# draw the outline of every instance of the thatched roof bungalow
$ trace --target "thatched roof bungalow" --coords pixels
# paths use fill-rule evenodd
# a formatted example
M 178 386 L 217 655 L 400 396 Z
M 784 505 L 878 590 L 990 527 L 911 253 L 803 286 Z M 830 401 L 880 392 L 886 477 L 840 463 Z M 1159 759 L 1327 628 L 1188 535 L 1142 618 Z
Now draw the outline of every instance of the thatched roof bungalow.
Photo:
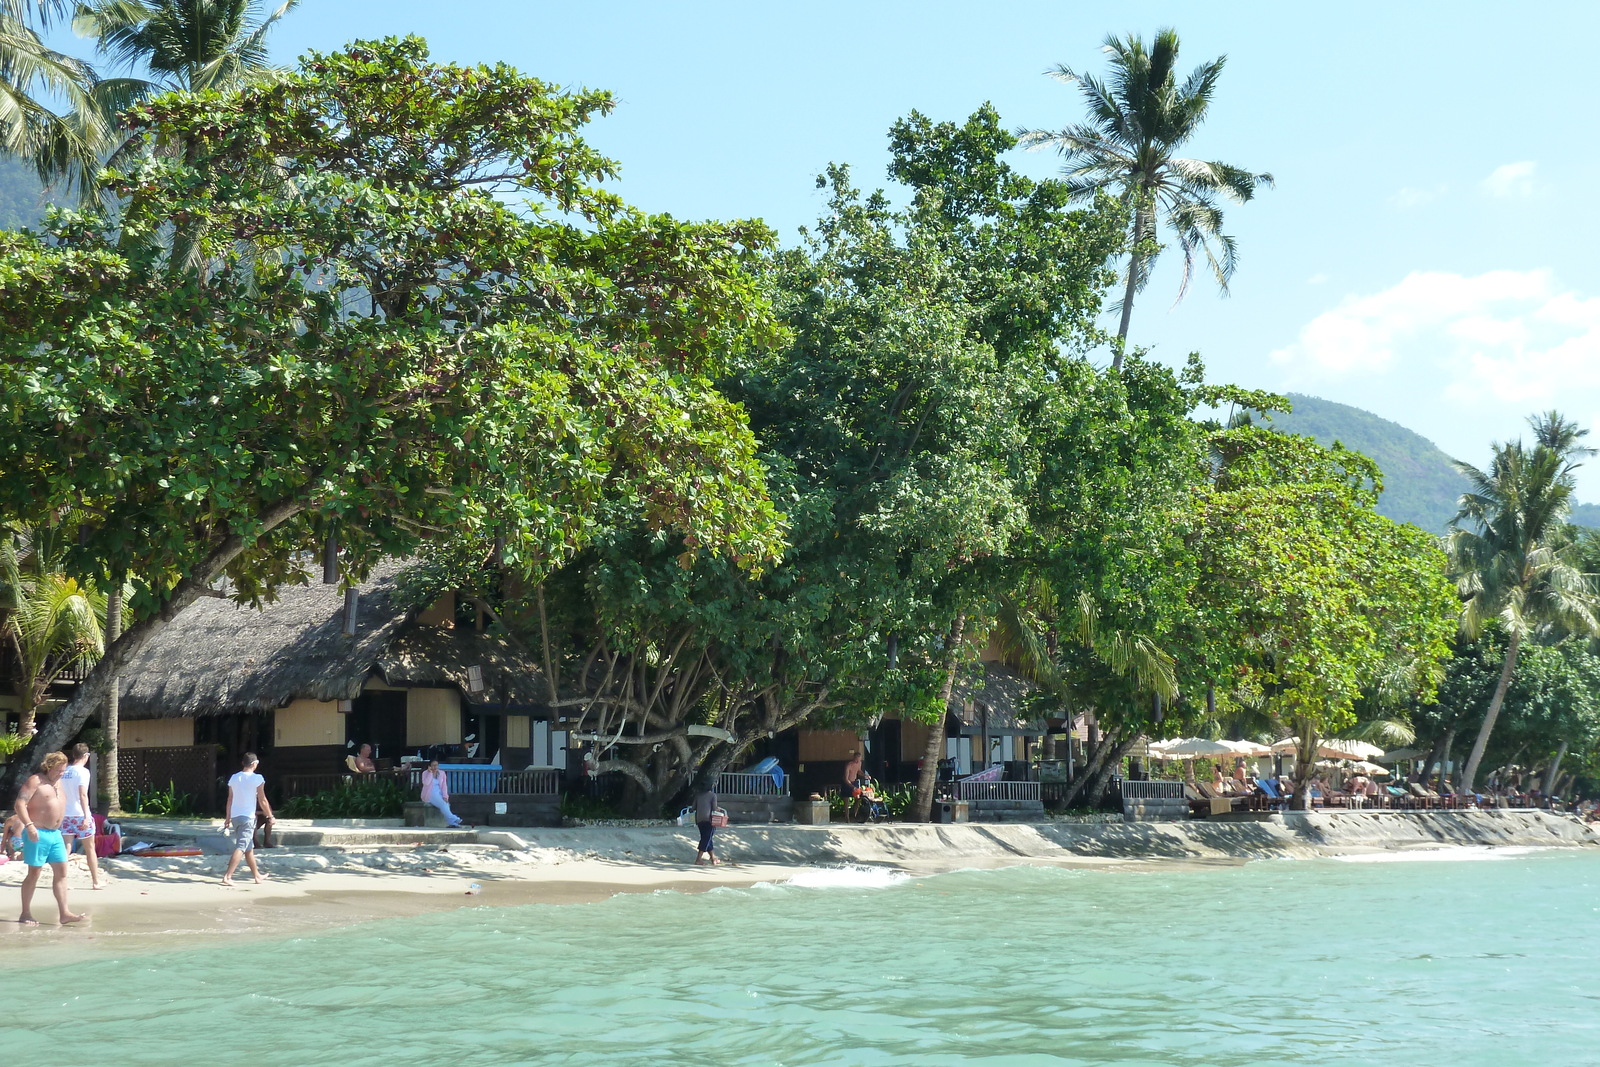
M 427 746 L 475 743 L 481 756 L 504 752 L 507 762 L 551 762 L 550 740 L 542 702 L 545 686 L 536 664 L 506 640 L 457 623 L 453 595 L 427 606 L 411 602 L 401 585 L 404 561 L 385 561 L 358 589 L 353 633 L 346 631 L 346 596 L 337 586 L 317 584 L 282 588 L 278 600 L 257 610 L 220 597 L 201 598 L 148 643 L 121 674 L 119 741 L 128 749 L 214 744 L 231 754 L 251 748 L 262 753 L 264 764 L 279 773 L 310 774 L 336 771 L 350 746 L 368 741 L 387 759 Z M 536 732 L 543 750 L 533 751 Z

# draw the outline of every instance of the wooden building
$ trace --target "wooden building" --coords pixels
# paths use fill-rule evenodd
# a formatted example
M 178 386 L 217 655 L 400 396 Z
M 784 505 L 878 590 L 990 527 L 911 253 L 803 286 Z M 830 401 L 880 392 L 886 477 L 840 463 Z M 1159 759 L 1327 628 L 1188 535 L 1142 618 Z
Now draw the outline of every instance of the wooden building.
M 353 624 L 346 617 L 346 597 L 337 585 L 286 586 L 277 600 L 257 610 L 217 596 L 199 599 L 148 643 L 122 672 L 119 742 L 128 771 L 158 757 L 171 766 L 187 752 L 201 762 L 210 753 L 224 777 L 246 750 L 258 752 L 270 784 L 339 773 L 356 746 L 369 742 L 383 763 L 438 746 L 452 746 L 456 756 L 498 761 L 508 770 L 566 764 L 565 735 L 550 729 L 543 678 L 535 664 L 503 638 L 482 632 L 472 609 L 458 613 L 453 595 L 419 608 L 404 592 L 402 561 L 386 561 L 358 588 Z

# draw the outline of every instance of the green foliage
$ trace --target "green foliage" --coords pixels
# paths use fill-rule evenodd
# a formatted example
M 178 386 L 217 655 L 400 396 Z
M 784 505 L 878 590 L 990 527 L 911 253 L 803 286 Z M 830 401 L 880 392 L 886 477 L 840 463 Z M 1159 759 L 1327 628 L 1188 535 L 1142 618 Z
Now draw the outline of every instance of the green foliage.
M 402 815 L 405 802 L 413 798 L 409 789 L 393 779 L 347 780 L 332 789 L 309 795 L 292 796 L 280 807 L 278 814 L 288 818 L 397 818 Z
M 8 758 L 23 749 L 27 743 L 27 738 L 14 730 L 10 730 L 0 734 L 0 762 L 4 762 Z
M 1378 473 L 1372 461 L 1354 452 L 1325 449 L 1306 439 L 1245 426 L 1212 434 L 1217 461 L 1211 487 L 1199 496 L 1187 532 L 1196 567 L 1191 628 L 1182 645 L 1216 677 L 1228 680 L 1221 697 L 1262 708 L 1275 722 L 1305 738 L 1329 736 L 1354 722 L 1353 708 L 1364 691 L 1382 693 L 1387 704 L 1434 691 L 1454 628 L 1458 603 L 1446 574 L 1446 559 L 1434 539 L 1413 527 L 1392 522 L 1372 510 Z
M 358 577 L 380 556 L 414 554 L 422 540 L 448 533 L 486 558 L 495 542 L 508 566 L 535 577 L 564 562 L 595 535 L 599 513 L 644 531 L 676 531 L 693 551 L 757 569 L 776 555 L 783 533 L 744 414 L 711 384 L 730 354 L 780 336 L 748 264 L 771 237 L 760 223 L 688 224 L 631 210 L 598 186 L 615 168 L 577 133 L 612 104 L 603 92 L 565 93 L 503 65 L 471 68 L 432 63 L 421 40 L 387 40 L 309 56 L 298 73 L 223 93 L 165 95 L 130 112 L 132 134 L 151 149 L 182 143 L 184 154 L 144 153 L 112 182 L 120 199 L 114 216 L 62 215 L 42 238 L 0 233 L 0 512 L 33 519 L 75 505 L 97 517 L 71 552 L 69 571 L 147 576 L 142 614 L 161 601 L 168 616 L 226 569 L 241 599 L 265 599 L 280 582 L 302 580 L 305 556 L 336 532 L 346 577 Z M 104 687 L 104 672 L 81 689 L 58 728 L 75 729 Z M 121 641 L 128 650 L 164 623 L 161 615 L 131 626 Z
M 563 818 L 590 821 L 598 821 L 618 819 L 623 817 L 612 800 L 602 797 L 590 797 L 574 794 L 563 794 L 560 801 L 560 813 Z
M 177 790 L 175 783 L 169 781 L 166 787 L 150 791 L 127 789 L 122 790 L 121 807 L 126 814 L 170 818 L 190 817 L 196 814 L 193 795 Z

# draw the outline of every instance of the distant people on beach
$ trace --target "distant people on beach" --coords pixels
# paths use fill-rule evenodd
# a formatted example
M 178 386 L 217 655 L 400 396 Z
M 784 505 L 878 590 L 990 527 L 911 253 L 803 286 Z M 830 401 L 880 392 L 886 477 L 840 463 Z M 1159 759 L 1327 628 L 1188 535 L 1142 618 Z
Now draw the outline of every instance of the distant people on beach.
M 51 752 L 44 757 L 37 772 L 28 778 L 17 795 L 13 810 L 23 823 L 23 861 L 29 870 L 21 885 L 21 910 L 18 922 L 25 925 L 37 925 L 31 913 L 31 905 L 38 882 L 46 864 L 52 868 L 52 891 L 58 907 L 60 924 L 66 925 L 80 921 L 87 916 L 72 913 L 68 905 L 67 868 L 67 850 L 60 829 L 66 806 L 60 780 L 69 760 L 63 752 Z
M 421 776 L 421 800 L 431 805 L 442 813 L 451 829 L 463 826 L 463 820 L 452 812 L 449 803 L 448 776 L 440 767 L 439 760 L 431 760 Z
M 713 817 L 717 809 L 717 798 L 714 786 L 709 776 L 702 784 L 694 799 L 695 823 L 700 835 L 695 864 L 702 865 L 708 861 L 712 866 L 719 863 L 714 850 L 714 840 L 715 828 Z
M 91 889 L 103 889 L 95 846 L 96 829 L 90 793 L 91 779 L 88 769 L 90 750 L 86 744 L 79 742 L 68 751 L 69 764 L 62 774 L 60 781 L 65 807 L 61 831 L 70 858 L 75 840 L 84 851 L 91 880 Z
M 233 877 L 241 861 L 245 859 L 256 883 L 264 882 L 265 877 L 259 868 L 255 855 L 255 824 L 258 810 L 265 812 L 268 818 L 272 818 L 272 810 L 265 793 L 263 776 L 257 773 L 258 759 L 254 753 L 246 752 L 241 760 L 241 769 L 228 780 L 227 817 L 226 828 L 233 838 L 233 849 L 221 885 L 233 887 Z
M 7 816 L 0 828 L 0 855 L 8 861 L 19 861 L 22 854 L 24 822 L 21 816 L 7 811 Z
M 863 767 L 863 757 L 859 751 L 852 750 L 843 772 L 844 786 L 844 794 L 847 798 L 856 796 L 859 790 Z

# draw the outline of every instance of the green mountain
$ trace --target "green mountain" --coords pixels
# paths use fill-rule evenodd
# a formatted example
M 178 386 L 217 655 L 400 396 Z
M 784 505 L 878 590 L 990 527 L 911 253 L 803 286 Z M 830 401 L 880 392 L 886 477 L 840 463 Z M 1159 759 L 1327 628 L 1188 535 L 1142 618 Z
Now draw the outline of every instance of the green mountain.
M 13 158 L 0 155 L 0 229 L 15 229 L 35 225 L 43 219 L 45 207 L 43 188 L 32 168 Z
M 1378 505 L 1379 512 L 1395 520 L 1411 523 L 1431 532 L 1443 534 L 1457 511 L 1457 499 L 1467 488 L 1466 479 L 1456 470 L 1451 461 L 1433 442 L 1398 424 L 1358 408 L 1302 394 L 1289 393 L 1294 411 L 1272 415 L 1271 424 L 1278 429 L 1308 436 L 1327 446 L 1337 441 L 1374 459 L 1383 472 L 1385 488 Z M 1570 520 L 1577 525 L 1600 528 L 1600 505 L 1576 504 Z

